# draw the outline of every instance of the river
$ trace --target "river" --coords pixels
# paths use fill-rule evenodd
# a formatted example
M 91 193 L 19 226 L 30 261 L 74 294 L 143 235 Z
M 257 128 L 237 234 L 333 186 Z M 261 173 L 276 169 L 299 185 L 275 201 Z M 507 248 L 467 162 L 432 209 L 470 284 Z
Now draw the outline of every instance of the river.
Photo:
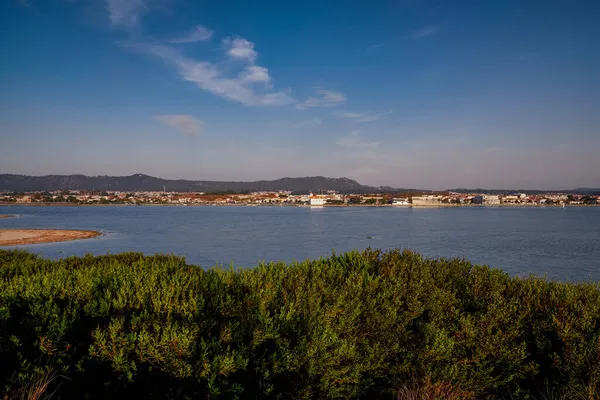
M 159 252 L 185 256 L 188 262 L 207 268 L 216 264 L 252 267 L 261 261 L 290 261 L 329 256 L 334 249 L 338 253 L 353 249 L 376 248 L 409 248 L 431 257 L 463 257 L 473 262 L 500 268 L 513 275 L 546 274 L 549 278 L 569 281 L 600 280 L 600 207 L 535 208 L 485 207 L 434 208 L 352 207 L 312 208 L 301 207 L 181 206 L 0 206 L 0 214 L 15 214 L 20 217 L 0 220 L 0 228 L 51 228 L 100 230 L 103 234 L 100 238 L 70 242 L 21 246 L 46 257 L 57 258 L 75 255 L 112 253 L 135 251 L 151 254 Z

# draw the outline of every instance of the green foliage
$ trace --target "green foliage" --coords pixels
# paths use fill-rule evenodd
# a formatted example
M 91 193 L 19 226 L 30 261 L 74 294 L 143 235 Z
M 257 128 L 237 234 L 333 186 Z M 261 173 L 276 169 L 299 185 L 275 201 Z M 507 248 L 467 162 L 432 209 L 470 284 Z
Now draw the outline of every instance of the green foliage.
M 399 398 L 413 392 L 429 398 L 532 398 L 543 392 L 584 393 L 589 400 L 600 395 L 600 286 L 596 283 L 557 283 L 538 278 L 513 278 L 498 270 L 456 259 L 431 260 L 406 250 L 381 251 L 368 249 L 301 263 L 260 265 L 250 269 L 203 269 L 187 264 L 183 258 L 158 254 L 153 256 L 131 253 L 50 261 L 20 250 L 0 251 L 0 388 L 9 395 L 42 388 L 61 398 L 262 398 L 285 399 L 334 398 Z
M 348 198 L 348 204 L 361 204 L 362 201 L 360 196 L 353 196 Z

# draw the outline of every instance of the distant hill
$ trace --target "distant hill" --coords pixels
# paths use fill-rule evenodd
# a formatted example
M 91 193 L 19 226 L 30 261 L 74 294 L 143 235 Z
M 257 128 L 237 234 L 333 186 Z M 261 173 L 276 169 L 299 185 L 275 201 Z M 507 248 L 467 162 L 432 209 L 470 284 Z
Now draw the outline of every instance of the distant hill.
M 586 195 L 600 195 L 600 188 L 576 188 L 578 189 L 574 189 L 573 192 L 576 193 Z
M 348 178 L 331 178 L 320 176 L 315 177 L 283 178 L 278 180 L 245 182 L 174 180 L 163 179 L 141 174 L 136 174 L 128 176 L 96 176 L 74 175 L 56 175 L 34 176 L 7 174 L 0 174 L 0 191 L 28 192 L 37 191 L 74 190 L 123 191 L 162 191 L 165 187 L 167 191 L 188 192 L 218 192 L 269 191 L 285 190 L 306 193 L 310 191 L 333 190 L 343 193 L 357 193 L 378 192 L 383 189 L 360 184 L 356 181 Z

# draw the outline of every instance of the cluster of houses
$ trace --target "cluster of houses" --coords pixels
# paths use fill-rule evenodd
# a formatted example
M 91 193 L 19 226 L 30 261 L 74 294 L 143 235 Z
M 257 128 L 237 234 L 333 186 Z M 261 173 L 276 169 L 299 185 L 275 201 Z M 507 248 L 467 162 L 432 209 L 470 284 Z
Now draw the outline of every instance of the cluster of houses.
M 529 195 L 522 193 L 502 195 L 482 194 L 465 194 L 451 193 L 449 194 L 438 194 L 415 196 L 408 198 L 394 200 L 393 205 L 427 206 L 460 205 L 487 205 L 491 206 L 506 205 L 586 205 L 594 205 L 600 203 L 599 196 L 588 196 L 565 194 L 545 194 Z
M 23 204 L 44 203 L 103 204 L 154 204 L 199 205 L 205 204 L 218 205 L 308 205 L 312 206 L 359 205 L 422 206 L 499 205 L 590 205 L 600 203 L 599 196 L 586 196 L 574 194 L 542 194 L 530 195 L 523 193 L 496 195 L 496 194 L 429 193 L 387 194 L 342 194 L 332 191 L 322 193 L 294 194 L 290 191 L 260 192 L 241 194 L 209 194 L 200 192 L 184 193 L 159 191 L 137 192 L 90 192 L 74 190 L 70 191 L 40 192 L 19 194 L 9 193 L 0 193 L 0 203 L 19 203 Z
M 389 195 L 352 195 L 348 196 L 330 195 L 310 195 L 310 205 L 319 206 L 334 204 L 364 204 L 423 207 L 437 206 L 484 205 L 492 206 L 507 205 L 593 205 L 600 204 L 600 196 L 588 196 L 565 194 L 558 194 L 528 195 L 524 193 L 502 195 L 488 194 L 473 194 L 446 193 L 442 194 L 431 194 L 411 195 L 400 197 L 394 197 L 390 199 Z

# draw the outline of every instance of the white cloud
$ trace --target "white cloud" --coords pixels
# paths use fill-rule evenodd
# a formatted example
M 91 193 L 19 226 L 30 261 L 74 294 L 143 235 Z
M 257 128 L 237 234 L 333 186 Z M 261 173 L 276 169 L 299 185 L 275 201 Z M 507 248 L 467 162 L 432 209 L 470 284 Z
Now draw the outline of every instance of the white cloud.
M 354 130 L 347 136 L 341 138 L 335 143 L 345 148 L 356 149 L 372 149 L 377 148 L 380 144 L 380 142 L 372 141 L 365 141 L 360 138 L 360 131 Z
M 224 53 L 231 58 L 249 63 L 233 76 L 229 64 L 199 60 L 185 56 L 173 45 L 198 42 L 210 39 L 215 33 L 202 25 L 197 25 L 194 30 L 183 36 L 151 43 L 122 42 L 121 46 L 134 48 L 159 57 L 165 62 L 174 67 L 181 79 L 191 82 L 200 88 L 220 97 L 241 103 L 248 106 L 278 106 L 297 102 L 290 95 L 290 90 L 280 91 L 273 91 L 272 79 L 267 68 L 256 64 L 259 53 L 255 50 L 255 44 L 240 36 L 227 37 L 223 41 Z M 138 26 L 142 14 L 149 10 L 148 4 L 154 0 L 105 0 L 112 25 L 128 29 L 132 29 Z M 320 107 L 330 107 L 344 102 L 346 98 L 342 93 L 315 88 L 320 97 L 310 97 L 297 108 Z
M 118 26 L 126 28 L 134 28 L 139 22 L 140 17 L 143 12 L 147 11 L 147 6 L 144 0 L 107 0 L 107 10 L 109 14 L 109 18 L 113 26 Z
M 343 118 L 352 120 L 356 122 L 362 123 L 367 122 L 371 122 L 375 121 L 384 116 L 388 115 L 392 113 L 392 111 L 389 111 L 377 114 L 369 113 L 344 112 L 343 112 L 342 111 L 338 112 L 335 112 L 334 115 Z
M 258 57 L 258 53 L 254 50 L 255 44 L 241 37 L 237 37 L 233 38 L 227 38 L 222 41 L 226 49 L 227 54 L 232 57 L 254 63 L 257 57 Z
M 288 104 L 296 101 L 287 94 L 283 92 L 275 92 L 273 93 L 268 93 L 257 97 L 258 105 L 275 105 L 273 106 Z
M 186 136 L 196 136 L 200 134 L 203 123 L 204 122 L 189 115 L 178 115 L 158 115 L 153 117 L 154 120 L 161 122 L 164 124 L 177 129 Z
M 243 81 L 250 82 L 268 83 L 271 79 L 268 72 L 268 69 L 264 67 L 252 65 L 245 68 L 239 76 Z
M 339 105 L 345 102 L 346 98 L 343 93 L 330 90 L 326 90 L 319 88 L 315 88 L 315 92 L 321 97 L 309 97 L 303 102 L 296 105 L 296 109 L 304 109 L 314 107 L 331 107 Z
M 270 81 L 267 68 L 257 66 L 253 69 L 247 67 L 238 77 L 227 77 L 226 72 L 219 65 L 204 61 L 198 61 L 181 55 L 176 49 L 167 46 L 149 45 L 141 48 L 161 58 L 166 62 L 174 66 L 181 78 L 192 83 L 201 88 L 218 96 L 250 106 L 270 106 L 288 104 L 295 101 L 285 92 L 272 92 L 264 90 L 271 87 L 255 87 L 257 82 L 266 83 Z
M 178 50 L 171 46 L 151 44 L 135 46 L 138 48 L 160 57 L 166 62 L 174 66 L 182 79 L 193 83 L 199 87 L 218 96 L 250 106 L 274 106 L 288 104 L 296 101 L 285 91 L 272 91 L 271 77 L 267 68 L 259 65 L 254 65 L 258 54 L 254 49 L 255 45 L 242 37 L 224 39 L 225 53 L 231 57 L 247 61 L 251 64 L 246 66 L 235 76 L 231 76 L 227 67 L 222 64 L 196 60 L 183 56 Z
M 169 40 L 170 43 L 177 44 L 192 43 L 200 41 L 204 41 L 209 39 L 213 36 L 214 32 L 201 25 L 197 25 L 194 30 L 183 36 L 175 39 Z
M 321 125 L 324 123 L 323 122 L 320 118 L 316 117 L 314 118 L 308 119 L 300 122 L 295 125 L 297 127 L 308 127 Z
M 414 38 L 423 38 L 435 35 L 439 30 L 440 28 L 437 26 L 433 26 L 429 25 L 431 26 L 425 26 L 413 32 L 412 32 L 411 36 Z

